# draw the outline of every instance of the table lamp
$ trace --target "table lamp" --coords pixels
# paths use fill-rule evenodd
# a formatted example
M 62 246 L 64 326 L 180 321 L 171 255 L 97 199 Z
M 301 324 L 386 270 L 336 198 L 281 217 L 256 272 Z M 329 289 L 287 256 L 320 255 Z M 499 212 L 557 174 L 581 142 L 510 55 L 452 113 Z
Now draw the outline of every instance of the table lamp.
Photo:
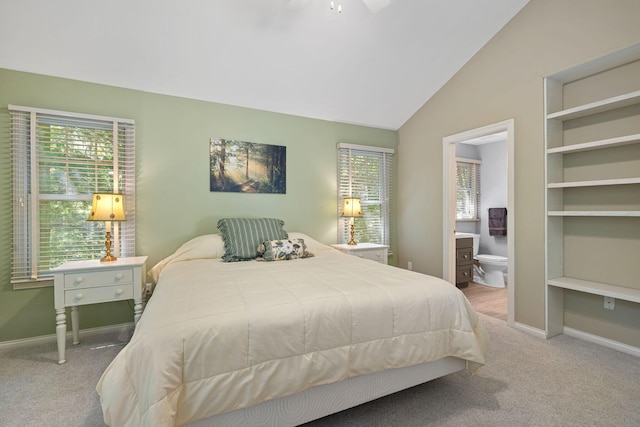
M 351 245 L 357 245 L 354 239 L 354 218 L 363 217 L 360 198 L 349 197 L 344 199 L 344 203 L 342 215 L 344 217 L 350 217 L 350 241 L 346 244 Z
M 126 221 L 124 210 L 122 194 L 104 193 L 94 193 L 91 211 L 87 220 L 90 221 L 105 221 L 106 235 L 106 256 L 100 259 L 101 262 L 108 262 L 115 261 L 118 259 L 111 254 L 111 221 Z

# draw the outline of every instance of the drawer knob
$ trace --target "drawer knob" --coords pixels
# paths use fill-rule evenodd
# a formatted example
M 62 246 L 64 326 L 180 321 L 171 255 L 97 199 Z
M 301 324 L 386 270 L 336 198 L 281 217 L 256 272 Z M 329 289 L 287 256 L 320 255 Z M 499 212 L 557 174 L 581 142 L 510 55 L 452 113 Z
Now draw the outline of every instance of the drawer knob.
M 79 293 L 76 295 L 76 299 L 79 300 L 80 300 L 84 298 L 84 294 L 83 293 Z
M 381 257 L 381 253 L 380 252 L 376 252 L 376 255 L 379 259 Z
M 123 274 L 121 273 L 117 273 L 116 275 L 116 279 L 121 280 L 123 278 Z
M 78 276 L 75 280 L 76 283 L 80 283 L 84 281 L 84 278 L 82 276 Z
M 116 291 L 116 295 L 119 296 L 123 294 L 123 290 L 122 289 L 119 289 Z
M 468 272 L 464 272 L 463 275 L 464 276 L 468 276 Z
M 468 254 L 467 254 L 463 255 L 464 260 L 465 259 L 468 259 L 469 258 Z

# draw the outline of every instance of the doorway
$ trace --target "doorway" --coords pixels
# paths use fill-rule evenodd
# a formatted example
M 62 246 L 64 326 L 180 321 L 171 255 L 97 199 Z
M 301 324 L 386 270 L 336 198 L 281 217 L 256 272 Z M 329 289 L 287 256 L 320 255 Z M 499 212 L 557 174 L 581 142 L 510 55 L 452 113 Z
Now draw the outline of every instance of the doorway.
M 514 191 L 515 186 L 514 161 L 514 119 L 505 121 L 445 137 L 443 141 L 443 278 L 455 285 L 456 271 L 455 241 L 456 215 L 456 144 L 485 139 L 497 134 L 503 134 L 506 139 L 507 163 L 507 209 L 508 213 L 507 230 L 507 255 L 508 259 L 507 274 L 507 323 L 513 326 L 515 319 L 514 311 L 515 291 L 515 262 Z

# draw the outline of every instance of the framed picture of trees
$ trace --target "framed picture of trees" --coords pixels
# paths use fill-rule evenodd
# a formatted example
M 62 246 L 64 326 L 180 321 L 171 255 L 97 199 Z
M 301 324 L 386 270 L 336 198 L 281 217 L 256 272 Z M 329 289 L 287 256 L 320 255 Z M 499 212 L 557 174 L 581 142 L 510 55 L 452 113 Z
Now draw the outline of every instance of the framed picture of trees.
M 210 138 L 210 191 L 215 192 L 271 193 L 276 194 L 286 194 L 286 147 L 273 145 L 216 138 Z

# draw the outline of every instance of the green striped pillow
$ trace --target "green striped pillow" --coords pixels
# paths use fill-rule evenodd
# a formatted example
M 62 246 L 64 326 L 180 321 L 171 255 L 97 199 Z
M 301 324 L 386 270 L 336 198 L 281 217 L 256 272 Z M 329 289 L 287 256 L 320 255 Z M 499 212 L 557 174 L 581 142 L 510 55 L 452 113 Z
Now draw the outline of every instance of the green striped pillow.
M 274 218 L 223 218 L 218 221 L 217 226 L 223 238 L 224 242 L 225 253 L 222 258 L 223 261 L 228 262 L 247 260 L 254 259 L 258 256 L 258 246 L 265 241 L 281 239 L 286 239 L 288 236 L 287 232 L 283 229 L 284 221 Z

